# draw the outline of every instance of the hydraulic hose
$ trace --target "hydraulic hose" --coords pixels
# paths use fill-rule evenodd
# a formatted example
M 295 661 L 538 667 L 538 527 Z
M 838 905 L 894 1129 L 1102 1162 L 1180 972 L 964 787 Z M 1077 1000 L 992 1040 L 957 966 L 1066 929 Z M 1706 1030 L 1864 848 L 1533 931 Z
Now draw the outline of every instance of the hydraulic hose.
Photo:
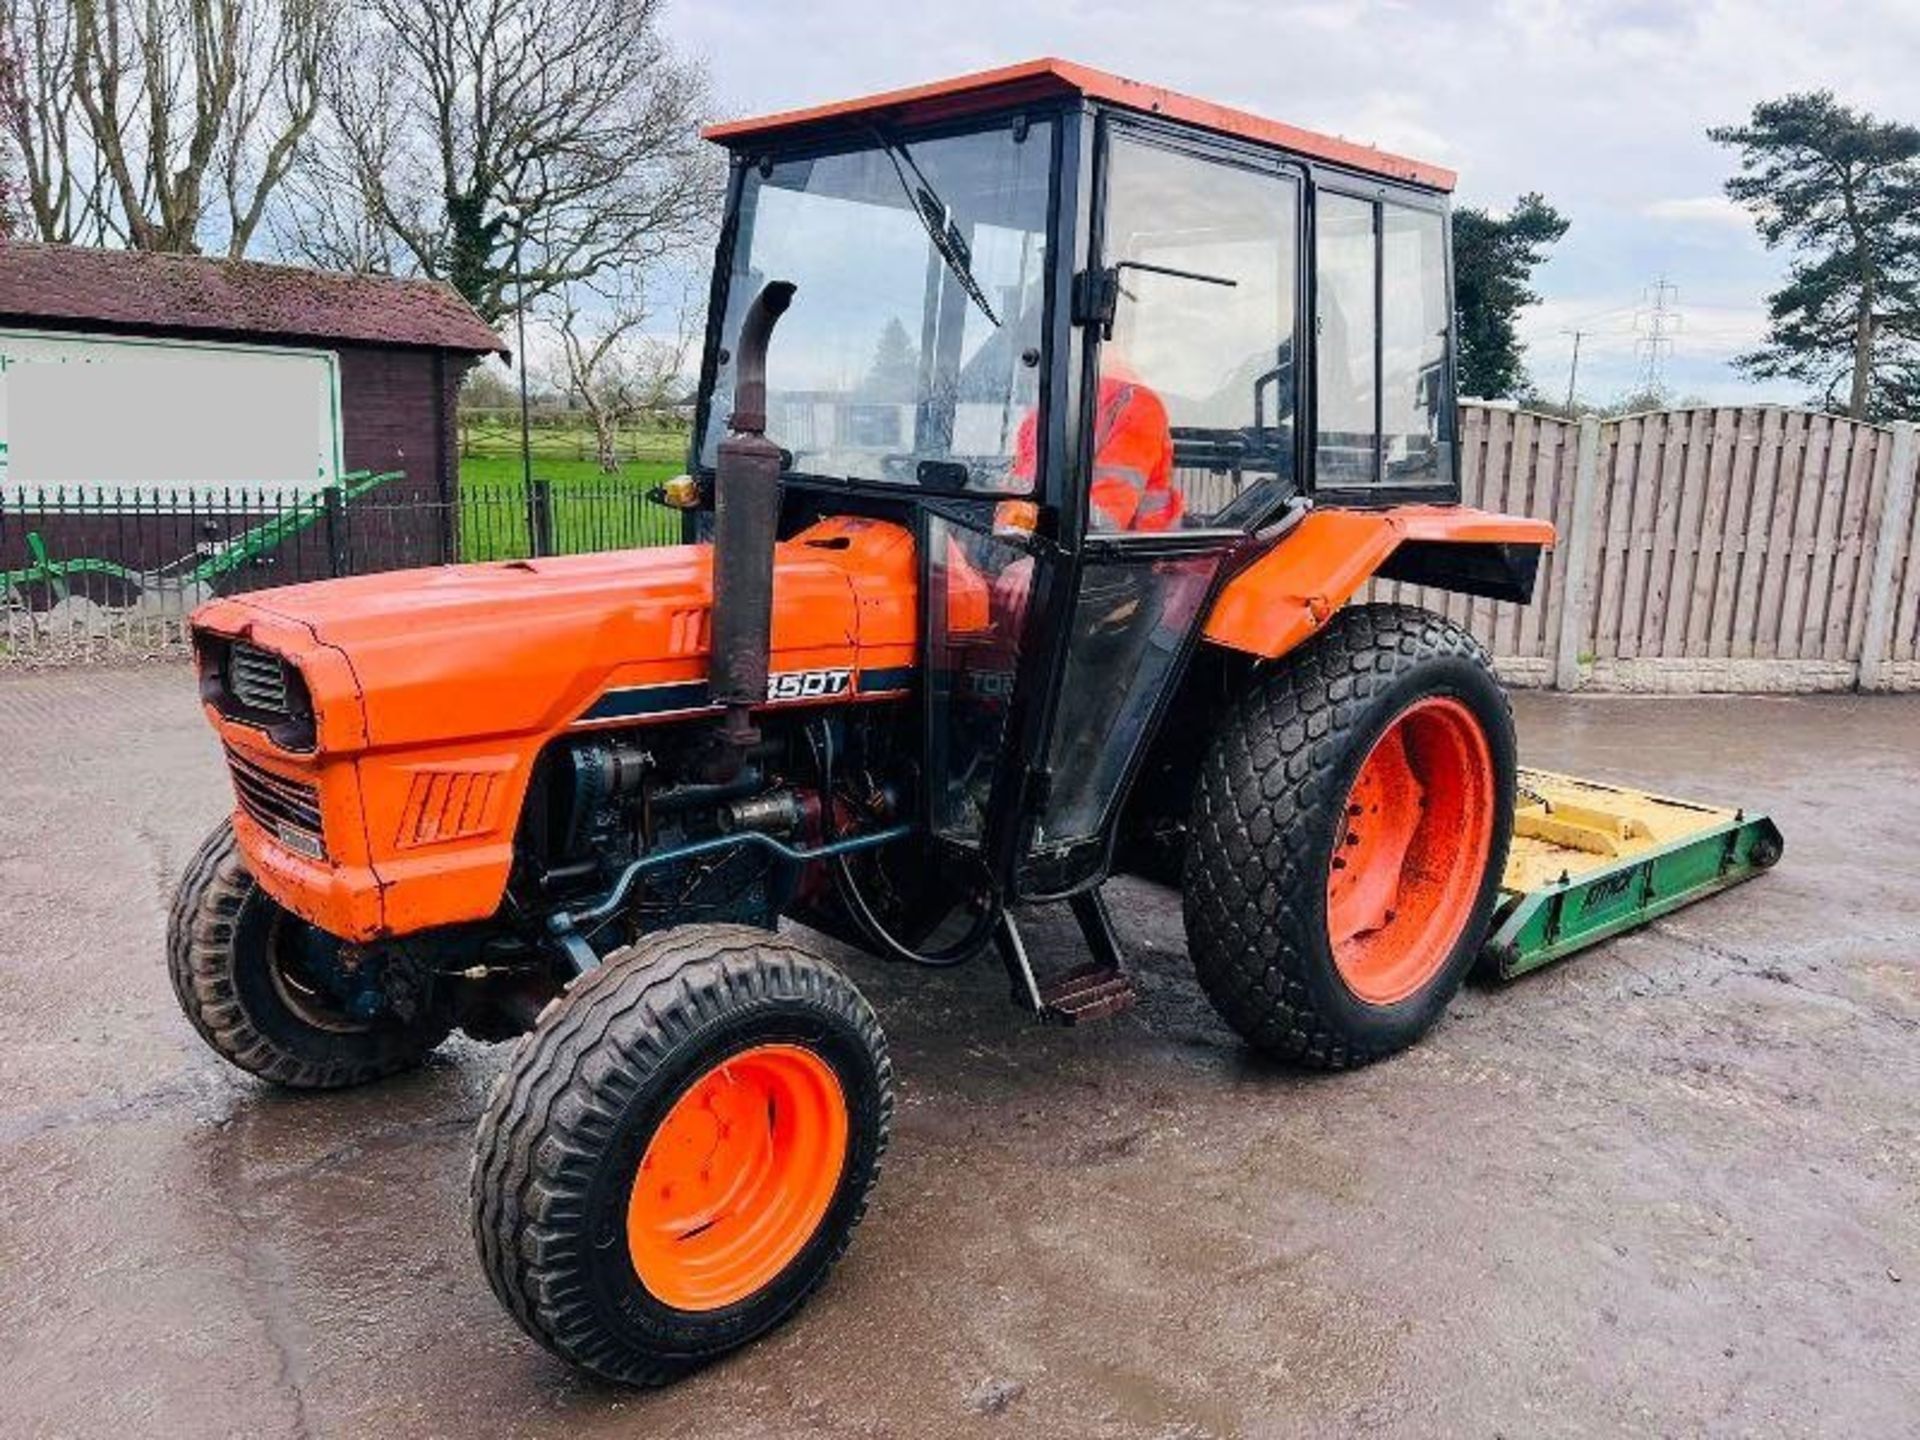
M 889 958 L 930 968 L 950 968 L 969 960 L 988 944 L 1004 908 L 993 887 L 987 887 L 988 899 L 969 928 L 960 938 L 936 950 L 922 951 L 905 944 L 886 929 L 861 892 L 845 853 L 831 853 L 827 861 L 835 882 L 836 892 L 861 930 Z M 823 838 L 830 846 L 836 828 L 833 818 L 834 770 L 831 725 L 822 719 L 817 740 L 812 726 L 806 730 L 820 779 Z

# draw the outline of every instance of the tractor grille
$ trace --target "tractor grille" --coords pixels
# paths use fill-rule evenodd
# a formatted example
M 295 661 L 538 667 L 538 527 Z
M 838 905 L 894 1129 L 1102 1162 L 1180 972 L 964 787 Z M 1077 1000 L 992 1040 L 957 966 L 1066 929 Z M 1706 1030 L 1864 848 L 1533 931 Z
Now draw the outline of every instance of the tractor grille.
M 317 788 L 311 784 L 289 780 L 260 767 L 229 745 L 226 754 L 238 803 L 249 818 L 294 851 L 316 859 L 325 858 L 324 833 Z
M 241 641 L 236 641 L 230 646 L 227 663 L 228 688 L 235 701 L 249 710 L 282 715 L 291 713 L 286 663 L 279 656 Z

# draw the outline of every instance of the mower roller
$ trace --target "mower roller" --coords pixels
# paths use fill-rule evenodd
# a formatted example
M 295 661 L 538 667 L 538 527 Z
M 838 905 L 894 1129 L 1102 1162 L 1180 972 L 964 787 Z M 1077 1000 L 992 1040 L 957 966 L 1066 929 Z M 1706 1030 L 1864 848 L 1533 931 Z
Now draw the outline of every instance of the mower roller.
M 237 805 L 188 867 L 169 920 L 169 968 L 182 1009 L 218 1053 L 267 1081 L 315 1090 L 369 1082 L 419 1063 L 450 1031 L 517 1043 L 478 1128 L 471 1178 L 472 1233 L 487 1281 L 525 1332 L 565 1359 L 622 1382 L 662 1383 L 768 1331 L 822 1284 L 864 1210 L 891 1130 L 893 1066 L 871 1007 L 798 926 L 907 967 L 1000 960 L 1013 1002 L 1042 1021 L 1079 1025 L 1124 1011 L 1136 992 L 1100 887 L 1123 871 L 1175 884 L 1198 984 L 1250 1047 L 1307 1067 L 1349 1068 L 1413 1044 L 1481 958 L 1513 975 L 1765 868 L 1780 852 L 1770 823 L 1519 769 L 1509 703 L 1479 642 L 1435 612 L 1356 598 L 1374 578 L 1527 604 L 1551 525 L 1460 505 L 1447 171 L 1053 60 L 709 131 L 732 157 L 687 471 L 658 492 L 685 515 L 684 545 L 347 578 L 208 602 L 192 619 L 202 702 L 225 748 Z M 1085 953 L 1030 948 L 1020 907 L 1069 905 Z

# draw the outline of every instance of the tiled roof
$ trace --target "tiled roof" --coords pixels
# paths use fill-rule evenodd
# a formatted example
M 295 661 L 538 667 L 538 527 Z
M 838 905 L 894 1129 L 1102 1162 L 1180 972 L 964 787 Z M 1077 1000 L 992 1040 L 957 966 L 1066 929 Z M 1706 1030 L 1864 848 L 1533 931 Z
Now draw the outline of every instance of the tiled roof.
M 182 334 L 220 334 L 428 347 L 476 353 L 505 351 L 504 343 L 455 290 L 438 281 L 348 274 L 222 259 L 0 240 L 0 323 L 28 325 L 49 321 Z

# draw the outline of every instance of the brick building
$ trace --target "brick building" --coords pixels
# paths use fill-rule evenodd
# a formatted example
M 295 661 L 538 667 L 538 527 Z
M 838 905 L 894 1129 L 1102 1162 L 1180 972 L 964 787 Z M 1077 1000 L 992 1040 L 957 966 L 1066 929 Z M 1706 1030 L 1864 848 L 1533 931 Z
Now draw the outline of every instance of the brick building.
M 0 570 L 25 563 L 30 535 L 59 555 L 97 555 L 143 572 L 159 572 L 235 542 L 290 503 L 314 503 L 344 475 L 402 473 L 350 502 L 338 527 L 309 526 L 223 584 L 244 589 L 337 572 L 457 559 L 458 398 L 467 369 L 506 347 L 458 293 L 437 281 L 333 273 L 204 257 L 0 242 Z M 77 514 L 71 502 L 76 492 L 94 495 Z
M 220 374 L 271 376 L 276 350 L 296 354 L 332 373 L 331 456 L 322 455 L 319 472 L 404 471 L 406 476 L 379 491 L 382 507 L 419 506 L 417 545 L 446 551 L 458 465 L 456 406 L 462 378 L 485 354 L 506 352 L 500 339 L 453 289 L 439 282 L 343 274 L 220 259 L 0 241 L 0 347 L 85 347 L 92 353 L 136 353 L 151 375 L 177 377 L 203 356 L 229 365 L 229 372 L 210 365 L 195 383 L 191 423 L 179 427 L 143 417 L 152 441 L 176 457 L 153 462 L 174 467 L 138 481 L 151 487 L 197 477 L 172 472 L 191 468 L 216 425 L 207 416 L 220 410 Z M 14 481 L 28 481 L 17 435 L 31 425 L 25 390 L 12 398 Z M 124 485 L 126 476 L 88 471 L 54 479 Z M 81 454 L 88 451 L 87 427 L 68 425 Z M 208 472 L 231 484 L 236 476 L 214 463 Z M 243 475 L 239 478 L 280 485 L 281 477 Z M 302 483 L 315 485 L 309 466 Z

